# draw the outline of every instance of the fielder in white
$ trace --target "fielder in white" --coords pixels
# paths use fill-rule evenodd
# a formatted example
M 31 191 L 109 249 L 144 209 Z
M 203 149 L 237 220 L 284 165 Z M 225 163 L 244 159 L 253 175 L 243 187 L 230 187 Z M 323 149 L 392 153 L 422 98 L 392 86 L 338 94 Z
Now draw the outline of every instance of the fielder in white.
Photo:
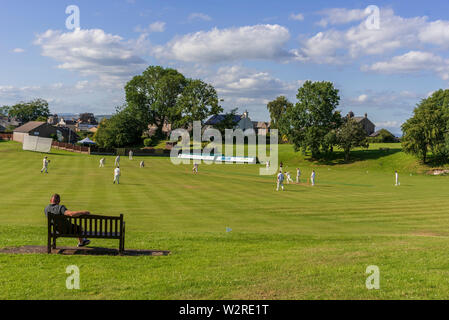
M 118 167 L 117 166 L 114 170 L 114 178 L 113 182 L 115 185 L 116 181 L 118 185 L 119 184 L 119 180 L 121 175 L 120 168 Z
M 284 184 L 283 186 L 284 177 L 283 172 L 282 174 L 281 170 L 277 176 L 277 187 L 276 191 L 279 191 L 280 186 L 283 192 L 284 190 Z
M 140 168 L 144 168 L 145 166 L 145 165 L 144 161 L 141 161 L 140 164 Z
M 395 186 L 399 186 L 400 185 L 398 172 L 396 170 L 395 172 Z
M 129 152 L 129 160 L 133 160 L 133 152 L 131 149 Z
M 199 164 L 195 163 L 192 170 L 194 174 L 197 174 L 198 172 L 198 165 Z
M 48 173 L 48 167 L 49 161 L 47 157 L 45 156 L 43 160 L 43 166 L 41 170 L 41 172 L 42 174 L 45 170 L 45 173 L 49 174 Z
M 113 165 L 118 166 L 120 165 L 120 156 L 118 155 L 115 159 L 115 164 Z
M 296 169 L 297 174 L 296 177 L 296 183 L 299 184 L 300 182 L 301 172 L 299 168 Z
M 313 169 L 311 176 L 311 182 L 312 186 L 315 186 L 315 178 L 316 174 L 314 170 Z
M 287 182 L 289 185 L 291 181 L 293 184 L 293 179 L 292 181 L 291 176 L 289 172 L 286 173 L 287 178 Z
M 269 170 L 270 166 L 270 162 L 271 161 L 267 160 L 266 165 L 266 169 Z
M 100 161 L 99 167 L 101 168 L 105 166 L 105 158 L 101 158 Z

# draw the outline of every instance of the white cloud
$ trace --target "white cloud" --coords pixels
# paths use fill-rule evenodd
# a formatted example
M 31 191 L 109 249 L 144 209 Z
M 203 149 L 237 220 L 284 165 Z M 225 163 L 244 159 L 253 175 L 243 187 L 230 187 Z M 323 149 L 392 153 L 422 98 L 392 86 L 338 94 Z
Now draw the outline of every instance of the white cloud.
M 338 54 L 338 50 L 342 49 L 345 40 L 343 35 L 339 32 L 334 30 L 330 30 L 326 32 L 320 32 L 303 42 L 303 48 L 296 52 L 297 56 L 296 59 L 302 61 L 310 61 L 316 63 L 339 64 L 342 62 L 341 56 Z
M 401 127 L 401 123 L 398 121 L 386 121 L 384 122 L 377 122 L 375 123 L 377 131 L 378 130 L 380 130 L 382 128 L 397 129 Z
M 254 70 L 238 65 L 220 67 L 215 73 L 207 77 L 207 81 L 214 85 L 220 97 L 224 97 L 227 102 L 232 101 L 235 103 L 242 103 L 256 105 L 256 104 L 266 106 L 265 101 L 270 101 L 280 95 L 284 95 L 288 97 L 294 97 L 294 95 L 304 81 L 298 81 L 286 82 L 274 77 L 267 72 Z
M 72 85 L 67 85 L 60 83 L 55 83 L 50 85 L 40 86 L 24 86 L 20 87 L 12 86 L 0 86 L 0 99 L 4 105 L 11 105 L 23 101 L 29 101 L 38 97 L 47 100 L 49 104 L 50 111 L 54 113 L 71 113 L 84 112 L 105 113 L 109 114 L 114 112 L 116 106 L 123 104 L 124 100 L 124 94 L 122 90 L 118 90 L 105 86 L 100 82 L 94 82 L 80 81 Z
M 144 33 L 163 32 L 165 31 L 166 22 L 157 21 L 147 26 L 149 27 L 143 28 L 139 26 L 138 25 L 135 29 L 136 32 Z
M 412 73 L 425 72 L 429 71 L 437 74 L 444 80 L 449 80 L 449 59 L 444 59 L 441 57 L 429 52 L 411 51 L 406 54 L 394 57 L 388 61 L 378 62 L 371 65 L 362 67 L 362 71 L 372 71 L 385 74 L 404 73 Z
M 21 53 L 25 52 L 25 50 L 21 48 L 16 48 L 11 51 L 14 53 Z
M 94 76 L 98 77 L 105 82 L 120 82 L 142 71 L 146 65 L 145 61 L 141 58 L 138 55 L 145 45 L 146 39 L 142 36 L 136 40 L 125 41 L 120 36 L 105 33 L 102 29 L 94 29 L 90 30 L 76 30 L 72 32 L 64 33 L 60 31 L 49 30 L 42 34 L 38 34 L 34 43 L 42 48 L 42 55 L 53 59 L 59 62 L 58 68 L 74 71 L 78 71 L 82 76 Z
M 357 101 L 362 103 L 367 101 L 368 97 L 368 95 L 364 94 L 360 95 L 358 98 L 357 96 Z
M 394 11 L 390 9 L 381 9 L 380 14 L 380 30 L 372 30 L 367 28 L 364 20 L 365 14 L 364 10 L 330 9 L 324 13 L 327 15 L 322 25 L 333 24 L 342 24 L 356 21 L 358 24 L 343 30 L 331 29 L 320 32 L 313 36 L 302 40 L 302 47 L 296 50 L 297 60 L 318 63 L 338 64 L 350 62 L 363 56 L 376 55 L 381 55 L 405 48 L 414 48 L 422 43 L 419 38 L 420 30 L 424 30 L 429 24 L 426 17 L 403 18 L 394 14 Z M 423 34 L 421 38 L 427 38 Z
M 250 112 L 250 116 L 253 120 L 257 119 L 262 120 L 270 119 L 266 107 L 267 103 L 278 96 L 283 95 L 292 101 L 298 89 L 304 81 L 297 81 L 287 82 L 273 76 L 269 73 L 265 71 L 259 71 L 238 65 L 233 65 L 229 66 L 221 67 L 204 79 L 215 87 L 220 98 L 224 98 L 223 105 L 228 107 L 227 109 L 238 107 L 241 113 L 247 108 Z
M 50 86 L 53 88 L 58 89 L 63 87 L 63 83 L 55 83 Z
M 359 21 L 365 18 L 367 15 L 364 10 L 356 9 L 351 10 L 343 8 L 333 8 L 331 9 L 327 9 L 320 12 L 324 17 L 317 24 L 323 27 L 327 27 L 329 25 L 334 25 L 345 24 L 356 21 Z
M 289 31 L 284 26 L 267 24 L 263 25 L 246 26 L 237 28 L 221 29 L 215 28 L 209 31 L 201 31 L 175 38 L 164 46 L 156 46 L 153 53 L 157 58 L 187 62 L 215 63 L 219 62 L 249 59 L 256 59 L 279 60 L 292 55 L 283 49 L 290 37 Z
M 294 14 L 293 12 L 289 17 L 289 19 L 299 21 L 303 21 L 304 19 L 304 15 L 300 13 Z
M 78 81 L 75 86 L 76 89 L 81 90 L 87 87 L 89 83 L 89 81 L 88 80 L 84 80 L 82 81 Z
M 438 45 L 445 47 L 449 46 L 449 21 L 436 20 L 438 21 L 431 22 L 427 25 L 419 32 L 418 36 L 419 40 L 424 43 L 428 43 Z
M 191 13 L 188 18 L 189 21 L 199 20 L 206 21 L 210 21 L 213 19 L 210 16 L 203 13 Z

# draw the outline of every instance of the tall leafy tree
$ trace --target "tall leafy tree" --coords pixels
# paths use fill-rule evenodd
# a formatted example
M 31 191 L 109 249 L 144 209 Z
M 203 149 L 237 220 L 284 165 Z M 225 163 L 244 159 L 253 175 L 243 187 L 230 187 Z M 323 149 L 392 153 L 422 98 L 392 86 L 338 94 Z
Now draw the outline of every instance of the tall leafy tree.
M 176 70 L 169 68 L 165 68 L 158 66 L 150 66 L 140 75 L 136 76 L 125 85 L 126 100 L 130 111 L 135 115 L 136 123 L 135 125 L 139 125 L 142 129 L 151 124 L 156 125 L 158 129 L 158 133 L 161 137 L 163 125 L 167 123 L 174 123 L 180 120 L 181 115 L 176 105 L 179 97 L 187 84 L 186 78 Z
M 328 144 L 333 140 L 325 138 L 331 130 L 335 130 L 340 126 L 342 121 L 340 112 L 336 110 L 340 100 L 339 94 L 339 90 L 335 88 L 331 82 L 316 82 L 306 81 L 303 86 L 299 88 L 297 96 L 298 101 L 292 108 L 288 109 L 284 117 L 281 118 L 280 125 L 281 131 L 286 133 L 293 144 L 296 150 L 301 149 L 304 153 L 308 149 L 312 154 L 313 159 L 319 157 L 322 151 L 327 151 L 333 147 Z
M 279 123 L 281 119 L 287 112 L 289 109 L 293 108 L 293 104 L 290 102 L 288 100 L 285 96 L 279 96 L 274 100 L 268 103 L 267 105 L 267 109 L 269 110 L 271 121 L 271 128 L 275 129 L 279 129 Z
M 402 145 L 403 149 L 406 153 L 412 154 L 416 156 L 421 159 L 425 163 L 427 160 L 428 146 L 427 141 L 425 135 L 425 129 L 422 122 L 414 117 L 407 120 L 402 126 L 402 130 L 404 134 L 401 140 Z
M 336 139 L 336 143 L 339 147 L 343 149 L 346 161 L 350 160 L 350 151 L 357 147 L 361 147 L 368 148 L 369 145 L 366 133 L 361 124 L 356 121 L 352 118 L 348 118 L 341 127 L 337 130 Z
M 217 114 L 223 111 L 222 107 L 218 103 L 218 98 L 217 93 L 213 86 L 200 80 L 194 80 L 188 79 L 187 84 L 184 88 L 182 93 L 178 97 L 176 105 L 177 107 L 177 111 L 180 116 L 174 123 L 175 127 L 183 127 L 185 128 L 194 121 L 203 121 L 210 116 Z
M 429 151 L 437 158 L 445 158 L 448 154 L 447 142 L 449 141 L 448 137 L 449 121 L 449 90 L 438 90 L 429 97 L 421 101 L 414 110 L 413 117 L 407 120 L 402 126 L 403 134 L 402 143 L 404 151 L 419 156 L 425 163 Z
M 12 106 L 8 108 L 9 116 L 17 118 L 24 122 L 34 121 L 38 119 L 46 119 L 50 115 L 50 111 L 48 107 L 48 102 L 43 99 L 36 99 L 29 102 L 22 102 Z
M 123 106 L 119 108 L 118 107 L 116 112 L 109 120 L 103 119 L 100 124 L 97 131 L 94 136 L 94 139 L 97 143 L 99 147 L 107 149 L 125 147 L 140 144 L 142 139 L 142 129 L 135 125 L 135 119 L 129 108 Z

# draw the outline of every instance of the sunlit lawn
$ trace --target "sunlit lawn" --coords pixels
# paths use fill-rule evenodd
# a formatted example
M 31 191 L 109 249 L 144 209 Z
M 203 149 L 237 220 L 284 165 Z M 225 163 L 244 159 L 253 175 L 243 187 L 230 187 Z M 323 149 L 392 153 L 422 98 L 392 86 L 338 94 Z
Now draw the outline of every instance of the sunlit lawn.
M 113 158 L 108 156 L 105 169 L 98 168 L 99 156 L 81 155 L 53 150 L 48 175 L 41 174 L 42 154 L 21 151 L 21 145 L 13 142 L 0 142 L 1 171 L 0 176 L 0 247 L 31 245 L 46 245 L 46 222 L 43 210 L 54 192 L 60 193 L 64 204 L 70 209 L 85 209 L 97 214 L 114 215 L 124 213 L 127 226 L 126 247 L 130 249 L 151 249 L 170 250 L 172 255 L 159 257 L 69 256 L 39 254 L 25 255 L 0 255 L 0 299 L 337 299 L 370 299 L 449 298 L 449 196 L 449 178 L 424 175 L 426 169 L 400 150 L 400 145 L 373 145 L 370 151 L 358 151 L 353 154 L 354 163 L 343 164 L 340 157 L 327 162 L 315 163 L 306 160 L 289 145 L 280 145 L 280 159 L 294 177 L 297 165 L 302 169 L 304 183 L 313 168 L 317 171 L 317 186 L 313 188 L 306 183 L 286 186 L 286 192 L 275 192 L 275 177 L 258 175 L 263 165 L 200 165 L 200 173 L 193 176 L 190 165 L 174 166 L 168 158 L 145 157 L 146 168 L 139 169 L 139 156 L 133 162 L 122 156 L 122 176 L 120 185 L 112 185 Z M 78 265 L 81 273 L 81 290 L 67 290 L 65 285 L 67 265 Z M 367 290 L 365 269 L 370 265 L 379 266 L 381 275 L 381 290 Z M 116 241 L 93 240 L 92 246 L 118 248 Z M 58 245 L 76 246 L 76 239 L 58 240 Z M 394 170 L 399 170 L 401 186 L 394 187 Z M 380 146 L 391 151 L 379 151 Z

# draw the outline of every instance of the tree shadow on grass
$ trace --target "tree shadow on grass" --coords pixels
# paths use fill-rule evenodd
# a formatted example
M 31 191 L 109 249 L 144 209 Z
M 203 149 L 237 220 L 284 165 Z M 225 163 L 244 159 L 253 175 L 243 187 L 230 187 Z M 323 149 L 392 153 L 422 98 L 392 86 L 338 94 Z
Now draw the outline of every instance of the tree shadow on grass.
M 421 163 L 430 168 L 436 168 L 443 167 L 447 166 L 448 162 L 448 159 L 444 157 L 440 156 L 439 157 L 431 155 L 429 156 L 428 156 L 425 163 L 424 164 L 422 160 L 420 160 Z
M 349 164 L 357 162 L 371 160 L 375 160 L 395 154 L 400 152 L 403 150 L 400 148 L 385 148 L 387 149 L 365 150 L 359 150 L 351 151 L 350 155 L 350 159 L 346 162 L 343 151 L 335 151 L 328 155 L 323 156 L 323 158 L 317 159 L 309 159 L 320 165 L 334 166 L 335 165 Z

